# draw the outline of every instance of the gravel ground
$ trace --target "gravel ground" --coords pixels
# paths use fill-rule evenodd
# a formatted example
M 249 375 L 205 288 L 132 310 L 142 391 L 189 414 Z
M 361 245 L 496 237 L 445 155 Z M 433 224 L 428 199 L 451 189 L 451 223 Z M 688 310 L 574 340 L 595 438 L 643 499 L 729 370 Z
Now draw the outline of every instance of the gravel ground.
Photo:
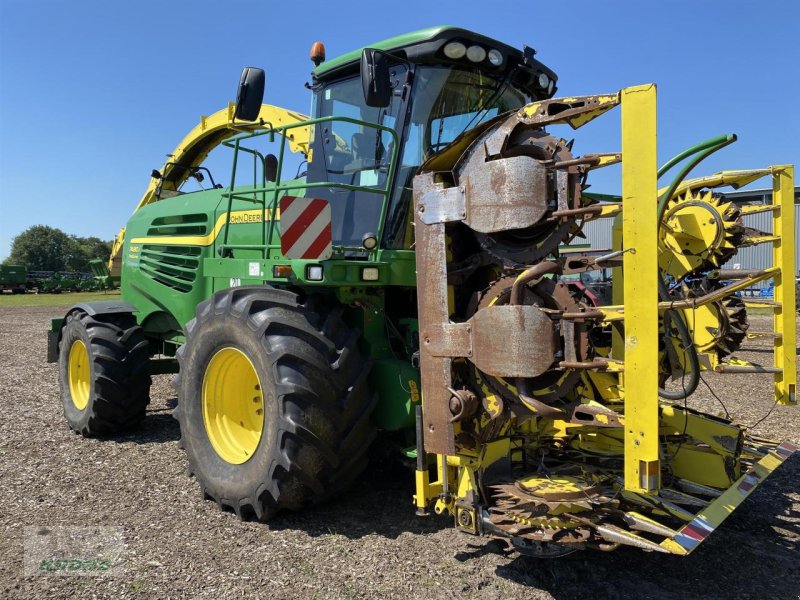
M 0 389 L 5 389 L 0 432 L 0 596 L 32 598 L 101 597 L 225 597 L 332 598 L 375 597 L 585 598 L 589 597 L 800 598 L 800 456 L 793 457 L 748 499 L 739 510 L 688 559 L 623 549 L 611 553 L 581 552 L 555 561 L 500 555 L 493 546 L 454 531 L 444 518 L 417 519 L 411 506 L 412 478 L 405 473 L 372 471 L 339 501 L 307 512 L 281 517 L 269 525 L 240 521 L 232 514 L 220 512 L 214 503 L 202 500 L 195 482 L 186 475 L 184 453 L 177 447 L 178 427 L 170 414 L 176 400 L 167 376 L 155 378 L 150 409 L 144 424 L 137 432 L 107 440 L 83 439 L 71 433 L 64 422 L 58 393 L 56 367 L 45 363 L 45 331 L 56 308 L 0 308 Z M 116 577 L 23 576 L 23 527 L 33 525 L 122 526 L 126 544 L 124 572 Z M 707 377 L 734 417 L 745 423 L 753 424 L 771 408 L 769 377 L 739 376 Z M 761 435 L 800 442 L 800 413 L 797 408 L 776 407 L 757 429 Z M 722 409 L 706 389 L 701 389 L 692 405 L 718 414 Z M 768 341 L 741 356 L 757 362 L 770 363 Z M 753 329 L 765 330 L 769 318 L 754 317 Z

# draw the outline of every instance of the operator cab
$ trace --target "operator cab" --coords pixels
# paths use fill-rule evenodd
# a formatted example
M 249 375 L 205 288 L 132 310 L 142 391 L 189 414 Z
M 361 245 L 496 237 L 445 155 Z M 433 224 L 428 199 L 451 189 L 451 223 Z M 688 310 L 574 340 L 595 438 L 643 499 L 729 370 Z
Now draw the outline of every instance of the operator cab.
M 528 47 L 522 51 L 467 30 L 450 27 L 437 27 L 393 38 L 333 60 L 319 64 L 313 71 L 313 118 L 338 117 L 314 124 L 308 160 L 307 183 L 331 182 L 335 186 L 314 188 L 313 195 L 328 200 L 332 208 L 334 244 L 356 249 L 367 234 L 378 235 L 380 247 L 401 249 L 410 247 L 408 208 L 411 204 L 412 179 L 419 167 L 465 132 L 504 113 L 521 108 L 532 101 L 551 97 L 555 92 L 556 74 L 534 59 L 535 52 Z

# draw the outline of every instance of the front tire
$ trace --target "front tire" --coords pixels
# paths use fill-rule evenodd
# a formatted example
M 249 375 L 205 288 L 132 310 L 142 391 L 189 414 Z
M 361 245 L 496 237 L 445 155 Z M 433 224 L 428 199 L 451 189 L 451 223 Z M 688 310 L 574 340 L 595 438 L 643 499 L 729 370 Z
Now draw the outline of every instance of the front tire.
M 65 417 L 72 430 L 85 436 L 105 435 L 132 428 L 144 418 L 149 398 L 150 378 L 148 368 L 149 355 L 148 342 L 132 314 L 124 313 L 90 315 L 80 310 L 74 310 L 67 315 L 59 346 L 59 382 Z
M 176 381 L 179 401 L 174 415 L 179 421 L 190 472 L 195 475 L 204 494 L 234 511 L 242 519 L 254 516 L 263 521 L 283 509 L 296 510 L 327 499 L 345 489 L 366 466 L 368 448 L 376 433 L 369 419 L 377 398 L 368 389 L 367 378 L 371 365 L 360 356 L 357 332 L 342 321 L 343 306 L 314 297 L 302 304 L 295 293 L 267 287 L 241 287 L 222 291 L 198 305 L 195 318 L 186 325 L 186 343 L 179 351 L 180 373 Z

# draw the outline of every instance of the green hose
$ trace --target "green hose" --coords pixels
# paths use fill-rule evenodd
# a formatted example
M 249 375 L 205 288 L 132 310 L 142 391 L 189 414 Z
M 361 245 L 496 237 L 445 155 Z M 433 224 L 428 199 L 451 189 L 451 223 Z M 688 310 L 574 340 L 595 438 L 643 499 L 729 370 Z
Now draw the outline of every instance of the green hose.
M 659 197 L 658 210 L 658 222 L 661 223 L 666 206 L 677 188 L 683 181 L 688 174 L 701 162 L 710 155 L 737 140 L 736 134 L 730 134 L 707 140 L 681 153 L 669 161 L 659 170 L 658 174 L 659 178 L 673 166 L 685 158 L 694 154 L 699 154 L 683 168 L 673 180 L 666 192 Z
M 729 141 L 732 137 L 734 142 L 736 138 L 735 134 L 724 134 L 701 142 L 685 150 L 672 158 L 659 169 L 657 175 L 659 179 L 674 166 L 689 156 L 706 149 Z
M 690 156 L 698 155 L 686 165 L 673 180 L 668 189 L 658 199 L 658 224 L 662 223 L 666 206 L 677 188 L 691 171 L 701 162 L 710 155 L 724 147 L 736 141 L 737 137 L 734 133 L 715 137 L 704 141 L 682 152 L 671 159 L 658 170 L 657 175 L 659 179 L 674 166 Z M 678 400 L 685 399 L 695 391 L 699 383 L 700 377 L 699 357 L 687 325 L 680 314 L 672 315 L 674 311 L 667 309 L 664 313 L 665 343 L 669 343 L 669 322 L 674 321 L 680 337 L 688 354 L 688 358 L 690 378 L 687 386 L 683 385 L 681 391 L 671 392 L 659 387 L 659 396 L 669 400 Z M 659 271 L 659 296 L 661 300 L 669 300 L 669 294 L 663 278 Z M 685 371 L 686 365 L 681 366 Z

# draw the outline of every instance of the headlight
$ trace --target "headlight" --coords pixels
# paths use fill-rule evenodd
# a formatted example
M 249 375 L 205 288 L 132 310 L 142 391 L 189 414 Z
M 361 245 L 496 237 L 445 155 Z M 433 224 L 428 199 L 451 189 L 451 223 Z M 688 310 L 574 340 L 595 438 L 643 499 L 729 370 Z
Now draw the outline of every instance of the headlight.
M 550 79 L 547 74 L 541 72 L 538 76 L 538 86 L 546 90 L 550 82 Z
M 446 44 L 444 48 L 444 53 L 448 58 L 453 59 L 459 59 L 465 56 L 467 52 L 466 46 L 460 42 L 451 42 Z
M 322 281 L 323 277 L 323 267 L 320 265 L 309 265 L 306 272 L 308 281 Z
M 488 58 L 490 63 L 495 66 L 500 66 L 503 61 L 503 56 L 500 51 L 495 49 L 491 49 L 488 53 Z
M 554 86 L 554 82 L 555 81 L 551 80 L 548 86 L 547 91 L 548 95 L 552 95 L 553 94 Z
M 480 62 L 485 59 L 487 54 L 485 49 L 482 46 L 474 45 L 469 47 L 466 51 L 466 55 L 469 60 L 473 62 Z
M 370 250 L 374 249 L 377 245 L 377 239 L 374 233 L 366 233 L 362 238 L 362 245 L 365 249 Z
M 376 267 L 364 267 L 361 274 L 363 281 L 375 281 L 379 280 L 380 274 L 380 270 Z

